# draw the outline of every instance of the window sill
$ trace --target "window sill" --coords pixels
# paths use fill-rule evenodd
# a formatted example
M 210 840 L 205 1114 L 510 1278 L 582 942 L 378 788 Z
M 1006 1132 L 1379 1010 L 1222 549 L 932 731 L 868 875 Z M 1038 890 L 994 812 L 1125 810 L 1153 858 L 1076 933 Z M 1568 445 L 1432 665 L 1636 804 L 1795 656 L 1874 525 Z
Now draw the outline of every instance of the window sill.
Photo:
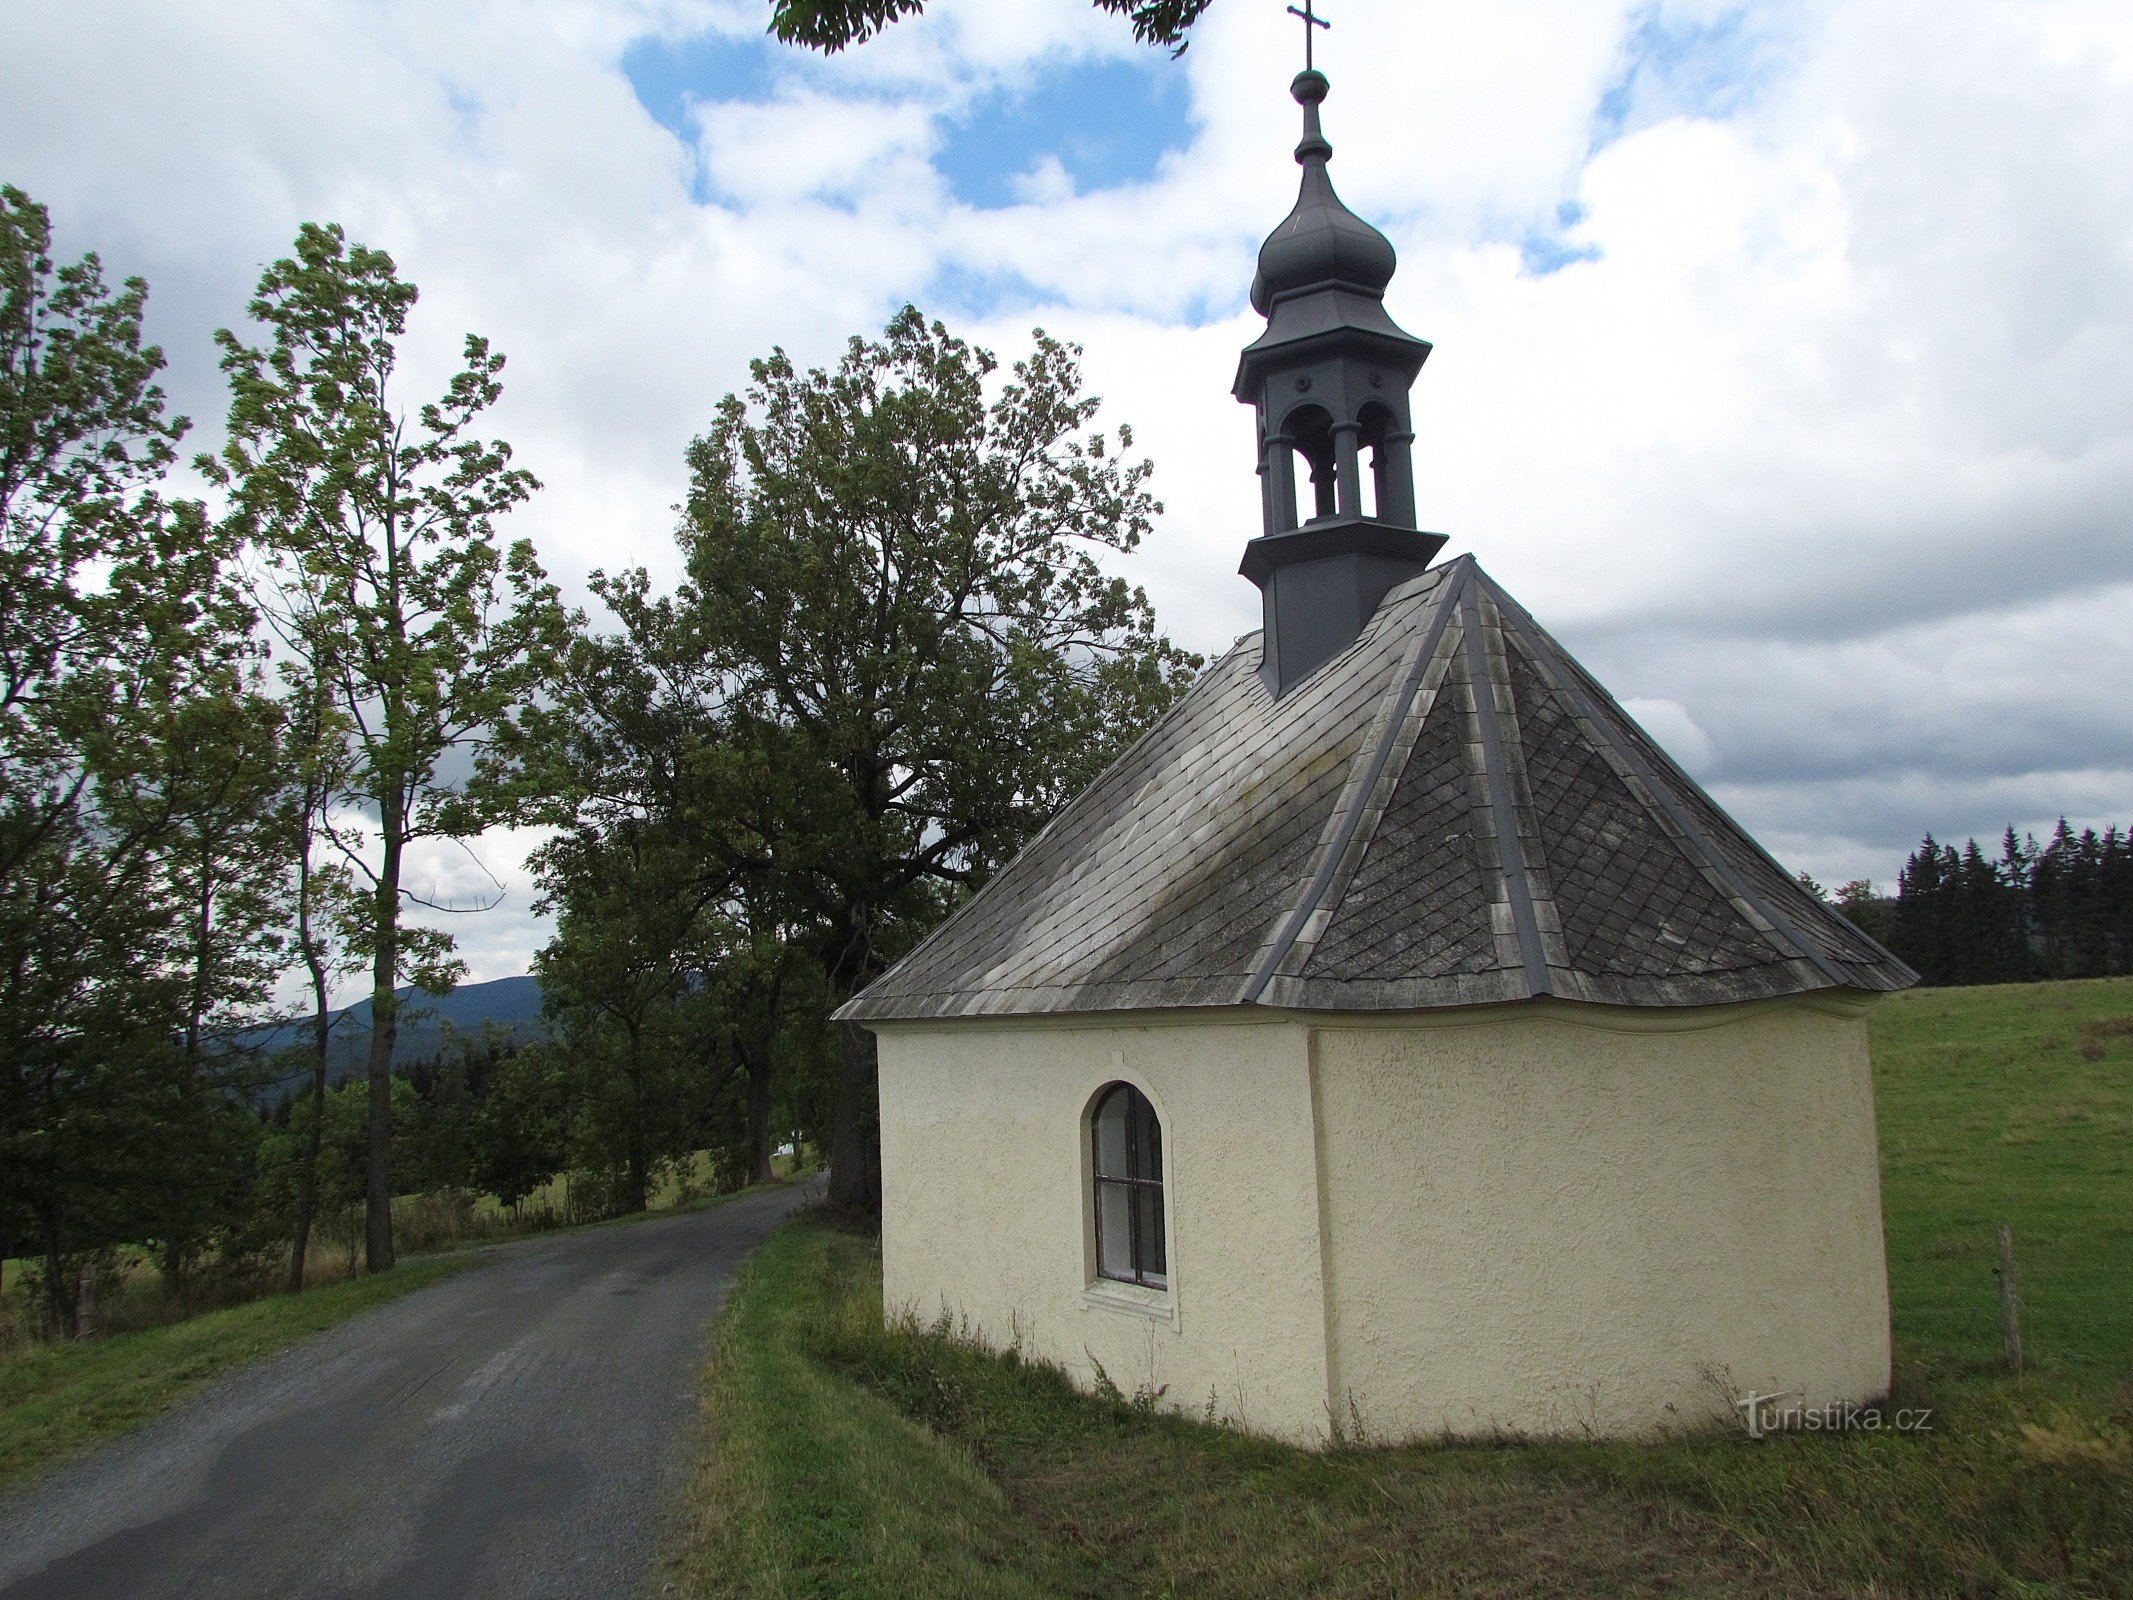
M 1168 1289 L 1158 1290 L 1144 1286 L 1106 1279 L 1099 1279 L 1085 1286 L 1082 1299 L 1085 1308 L 1125 1313 L 1175 1325 L 1177 1316 L 1174 1292 Z

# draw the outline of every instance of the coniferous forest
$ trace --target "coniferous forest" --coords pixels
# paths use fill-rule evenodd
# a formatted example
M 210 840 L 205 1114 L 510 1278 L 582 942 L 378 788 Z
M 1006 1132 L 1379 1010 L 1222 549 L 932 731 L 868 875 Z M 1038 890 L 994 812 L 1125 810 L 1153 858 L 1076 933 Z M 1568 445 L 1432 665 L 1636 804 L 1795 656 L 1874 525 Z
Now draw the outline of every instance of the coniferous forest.
M 1973 838 L 1959 849 L 1928 836 L 1904 863 L 1893 900 L 1876 900 L 1869 886 L 1849 886 L 1838 895 L 1839 908 L 1914 967 L 1929 984 L 1963 985 L 2109 976 L 2133 972 L 2133 841 L 2119 828 L 2072 830 L 2063 818 L 2047 842 L 2006 828 L 1997 854 L 1989 857 Z

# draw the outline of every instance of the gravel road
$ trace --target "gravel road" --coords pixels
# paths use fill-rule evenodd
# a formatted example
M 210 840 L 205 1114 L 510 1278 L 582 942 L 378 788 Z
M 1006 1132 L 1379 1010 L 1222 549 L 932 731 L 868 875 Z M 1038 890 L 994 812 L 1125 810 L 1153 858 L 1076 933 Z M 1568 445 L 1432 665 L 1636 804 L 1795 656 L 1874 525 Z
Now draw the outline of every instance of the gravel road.
M 199 1600 L 428 1600 L 604 1600 L 643 1593 L 684 1473 L 696 1407 L 691 1378 L 736 1267 L 788 1211 L 817 1191 L 803 1187 L 754 1195 L 701 1212 L 507 1246 L 487 1265 L 350 1321 L 270 1361 L 228 1375 L 168 1416 L 0 1503 L 0 1595 L 7 1600 L 147 1600 L 167 1596 Z

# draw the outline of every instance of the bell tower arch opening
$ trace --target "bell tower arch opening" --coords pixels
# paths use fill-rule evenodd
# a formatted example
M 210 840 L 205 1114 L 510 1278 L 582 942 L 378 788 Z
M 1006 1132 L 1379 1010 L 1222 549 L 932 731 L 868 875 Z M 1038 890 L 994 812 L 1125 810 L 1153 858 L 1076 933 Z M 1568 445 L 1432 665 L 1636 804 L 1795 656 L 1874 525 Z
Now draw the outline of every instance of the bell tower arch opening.
M 1262 679 L 1277 696 L 1357 637 L 1387 591 L 1425 569 L 1446 540 L 1416 527 L 1409 392 L 1431 348 L 1395 324 L 1382 304 L 1398 260 L 1389 240 L 1342 204 L 1327 174 L 1332 148 L 1322 132 L 1319 109 L 1330 87 L 1325 75 L 1309 67 L 1290 86 L 1305 118 L 1295 157 L 1303 170 L 1297 204 L 1261 247 L 1251 301 L 1268 322 L 1265 332 L 1242 353 L 1233 393 L 1258 413 L 1263 532 L 1248 544 L 1241 570 L 1263 593 Z

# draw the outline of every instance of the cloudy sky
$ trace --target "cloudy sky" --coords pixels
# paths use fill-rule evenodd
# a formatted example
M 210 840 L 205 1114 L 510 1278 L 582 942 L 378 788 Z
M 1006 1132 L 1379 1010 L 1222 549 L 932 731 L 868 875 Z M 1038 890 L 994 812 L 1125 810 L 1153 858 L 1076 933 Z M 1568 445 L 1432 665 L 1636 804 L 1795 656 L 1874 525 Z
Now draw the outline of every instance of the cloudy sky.
M 2133 12 L 2122 0 L 1329 0 L 1327 127 L 1340 191 L 1398 245 L 1393 315 L 1437 347 L 1416 391 L 1421 522 L 1482 559 L 1779 857 L 1826 880 L 1889 879 L 1916 838 L 2133 819 Z M 511 358 L 496 426 L 548 487 L 515 521 L 574 596 L 592 568 L 642 564 L 669 575 L 684 444 L 772 344 L 819 363 L 908 300 L 1011 358 L 1036 325 L 1085 345 L 1089 382 L 1155 460 L 1166 516 L 1130 565 L 1174 638 L 1210 652 L 1257 624 L 1256 594 L 1234 567 L 1257 521 L 1250 415 L 1227 396 L 1236 351 L 1258 326 L 1245 301 L 1255 247 L 1293 200 L 1299 29 L 1279 0 L 1218 0 L 1182 60 L 1141 48 L 1084 0 L 943 0 L 866 48 L 825 60 L 766 40 L 767 0 L 79 0 L 0 11 L 0 174 L 51 205 L 63 248 L 148 277 L 175 398 L 208 448 L 225 404 L 209 341 L 304 220 L 339 220 L 423 288 L 405 362 L 410 402 L 441 380 L 470 328 Z M 452 919 L 478 979 L 517 973 L 541 938 L 513 838 L 424 857 L 428 893 L 473 904 L 493 872 L 508 893 L 498 910 Z

